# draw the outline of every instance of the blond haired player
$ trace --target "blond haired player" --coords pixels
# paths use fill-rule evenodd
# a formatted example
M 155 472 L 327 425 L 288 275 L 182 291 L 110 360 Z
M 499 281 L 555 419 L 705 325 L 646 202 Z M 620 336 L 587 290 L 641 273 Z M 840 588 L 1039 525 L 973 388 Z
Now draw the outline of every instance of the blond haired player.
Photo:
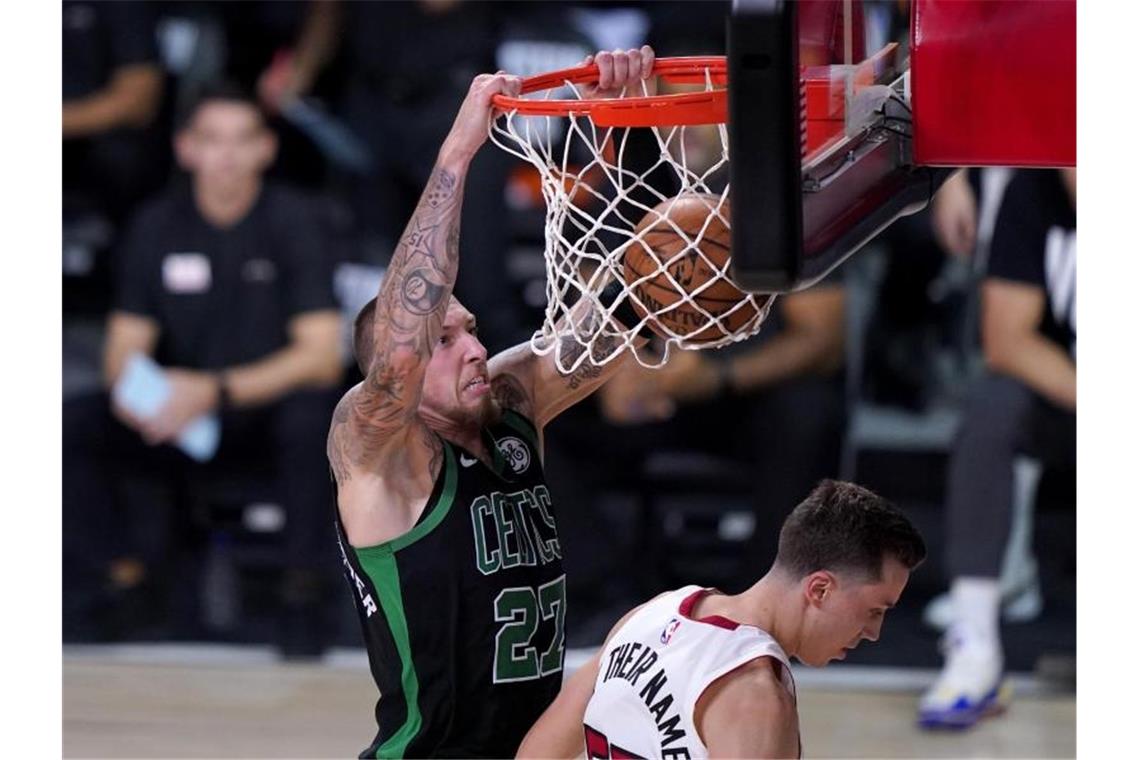
M 502 74 L 477 76 L 443 145 L 419 203 L 391 259 L 379 294 L 356 321 L 356 349 L 366 379 L 347 393 L 336 408 L 328 439 L 328 456 L 337 483 L 337 526 L 345 572 L 360 616 L 373 676 L 382 696 L 376 707 L 377 733 L 362 757 L 504 757 L 514 753 L 527 729 L 555 697 L 561 684 L 566 606 L 557 517 L 542 467 L 542 429 L 552 418 L 596 389 L 620 363 L 599 367 L 586 361 L 574 373 L 560 373 L 553 360 L 521 345 L 489 358 L 476 333 L 476 318 L 452 296 L 459 265 L 459 225 L 468 167 L 487 137 L 495 94 L 518 95 L 522 80 Z M 651 49 L 598 54 L 598 92 L 605 97 L 647 77 L 654 61 Z

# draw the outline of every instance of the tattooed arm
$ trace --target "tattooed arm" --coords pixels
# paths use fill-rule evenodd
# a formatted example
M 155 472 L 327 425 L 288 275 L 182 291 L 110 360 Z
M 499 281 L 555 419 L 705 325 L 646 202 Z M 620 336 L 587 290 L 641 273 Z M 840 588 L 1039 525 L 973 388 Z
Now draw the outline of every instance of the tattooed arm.
M 566 336 L 558 350 L 541 357 L 534 353 L 528 341 L 497 354 L 488 364 L 493 393 L 502 407 L 514 409 L 533 421 L 539 430 L 560 413 L 590 395 L 631 361 L 632 357 L 625 353 L 600 367 L 587 358 L 571 371 L 564 374 L 559 368 L 554 356 L 559 353 L 564 366 L 572 366 L 587 349 L 571 336 Z M 573 320 L 580 335 L 588 335 L 598 328 L 600 321 L 588 299 L 581 299 L 559 325 L 560 333 L 567 319 Z M 617 345 L 618 338 L 604 335 L 593 343 L 594 354 L 599 357 L 609 355 Z M 634 345 L 639 348 L 647 343 L 647 339 L 636 339 Z
M 345 396 L 334 416 L 328 442 L 328 454 L 338 485 L 343 486 L 359 468 L 372 472 L 389 469 L 397 460 L 408 465 L 407 470 L 438 468 L 438 443 L 425 430 L 417 415 L 425 369 L 441 332 L 458 269 L 459 226 L 465 177 L 471 160 L 487 136 L 487 126 L 493 94 L 518 94 L 520 79 L 499 74 L 477 76 L 440 151 L 438 160 L 418 205 L 394 253 L 377 298 L 373 331 L 374 351 L 364 381 Z M 434 472 L 395 472 L 417 480 L 434 477 Z

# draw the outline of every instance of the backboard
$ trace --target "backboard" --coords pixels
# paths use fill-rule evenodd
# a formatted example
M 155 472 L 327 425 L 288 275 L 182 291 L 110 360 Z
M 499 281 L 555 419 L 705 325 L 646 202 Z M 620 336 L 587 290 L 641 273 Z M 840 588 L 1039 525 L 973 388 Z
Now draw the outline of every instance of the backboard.
M 904 3 L 855 0 L 734 0 L 727 22 L 728 126 L 732 195 L 732 277 L 741 288 L 754 292 L 789 292 L 813 285 L 898 217 L 921 210 L 956 167 L 969 165 L 1058 166 L 1075 164 L 1075 1 L 1063 0 L 1043 4 L 1018 0 L 996 3 L 983 0 L 913 0 Z
M 735 0 L 728 22 L 729 131 L 734 212 L 732 221 L 733 279 L 744 289 L 755 292 L 787 292 L 811 286 L 898 217 L 922 209 L 949 171 L 914 167 L 911 152 L 911 125 L 905 81 L 904 40 L 888 39 L 892 19 L 868 15 L 861 0 L 809 0 L 803 3 L 774 0 Z M 890 11 L 894 3 L 874 5 Z

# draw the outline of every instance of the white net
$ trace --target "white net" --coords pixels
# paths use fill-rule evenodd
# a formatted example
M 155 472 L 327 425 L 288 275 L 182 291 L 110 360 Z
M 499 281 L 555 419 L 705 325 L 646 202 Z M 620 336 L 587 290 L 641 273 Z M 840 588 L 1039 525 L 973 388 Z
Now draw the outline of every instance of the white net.
M 725 124 L 645 127 L 599 127 L 587 115 L 528 116 L 512 110 L 491 121 L 490 137 L 499 147 L 533 165 L 539 171 L 546 208 L 545 253 L 547 305 L 543 324 L 530 341 L 537 354 L 553 353 L 560 371 L 571 372 L 587 361 L 602 366 L 630 348 L 647 327 L 660 338 L 660 351 L 631 351 L 647 368 L 663 365 L 671 347 L 697 349 L 721 347 L 758 333 L 774 299 L 770 296 L 741 293 L 729 280 L 729 227 L 728 138 Z M 563 134 L 543 122 L 554 119 L 567 122 L 564 139 L 556 142 L 553 136 Z M 582 99 L 580 88 L 566 81 L 575 99 Z M 706 71 L 705 90 L 714 88 Z M 614 314 L 626 314 L 625 325 Z M 551 98 L 551 90 L 536 95 Z M 650 94 L 644 82 L 641 94 Z

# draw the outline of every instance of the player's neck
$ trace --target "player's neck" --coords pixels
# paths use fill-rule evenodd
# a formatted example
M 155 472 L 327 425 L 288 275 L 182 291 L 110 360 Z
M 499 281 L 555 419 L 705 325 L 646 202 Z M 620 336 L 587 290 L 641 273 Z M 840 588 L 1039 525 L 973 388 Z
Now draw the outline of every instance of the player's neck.
M 773 637 L 789 657 L 794 655 L 799 646 L 799 632 L 802 613 L 795 587 L 790 587 L 787 580 L 770 571 L 751 587 L 737 596 L 731 598 L 731 603 L 737 613 L 735 619 L 742 623 L 759 627 Z
M 483 429 L 495 425 L 501 416 L 501 409 L 496 405 L 489 406 L 479 414 L 455 415 L 447 415 L 421 405 L 419 415 L 424 424 L 447 441 L 464 449 L 485 462 L 490 463 L 490 453 L 483 437 Z
M 481 459 L 486 459 L 488 455 L 481 434 L 481 429 L 478 425 L 467 422 L 461 423 L 434 415 L 424 414 L 421 410 L 421 417 L 426 425 L 444 439 L 453 444 L 460 447 Z

